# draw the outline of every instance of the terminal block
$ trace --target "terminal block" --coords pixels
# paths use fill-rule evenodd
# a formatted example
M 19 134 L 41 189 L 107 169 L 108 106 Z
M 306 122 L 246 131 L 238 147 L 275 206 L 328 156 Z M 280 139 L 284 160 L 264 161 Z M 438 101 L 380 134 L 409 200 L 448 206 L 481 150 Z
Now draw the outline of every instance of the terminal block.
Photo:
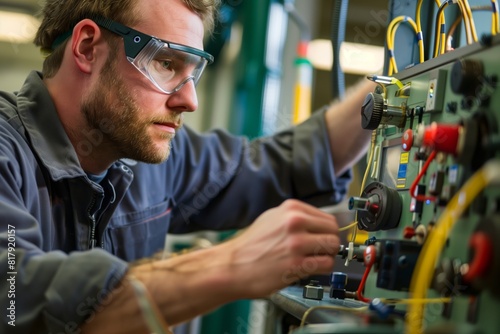
M 387 239 L 385 240 L 378 240 L 376 244 L 378 257 L 375 266 L 375 270 L 378 270 L 377 281 L 377 287 L 389 290 L 398 291 L 406 291 L 409 289 L 412 273 L 422 246 L 415 241 L 405 240 L 393 240 Z

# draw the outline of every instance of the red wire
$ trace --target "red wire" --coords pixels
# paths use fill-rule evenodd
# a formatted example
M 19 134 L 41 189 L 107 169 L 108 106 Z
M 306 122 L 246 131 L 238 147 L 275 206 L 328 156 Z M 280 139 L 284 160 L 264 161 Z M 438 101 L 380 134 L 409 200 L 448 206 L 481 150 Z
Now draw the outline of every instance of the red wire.
M 427 170 L 430 164 L 434 159 L 436 155 L 437 151 L 433 150 L 426 161 L 421 171 L 417 177 L 413 182 L 410 188 L 410 196 L 418 201 L 428 201 L 426 200 L 435 201 L 437 197 L 431 196 L 419 195 L 415 195 L 415 191 L 416 187 Z
M 364 274 L 360 283 L 358 287 L 357 294 L 357 299 L 364 302 L 369 303 L 371 300 L 365 297 L 364 297 L 362 292 L 364 288 L 367 278 L 372 266 L 372 264 L 369 264 L 366 268 Z
M 364 250 L 364 262 L 366 266 L 366 268 L 364 274 L 360 283 L 358 287 L 357 294 L 358 301 L 359 300 L 368 303 L 372 300 L 369 299 L 364 297 L 363 294 L 363 290 L 368 276 L 372 266 L 375 263 L 376 259 L 376 250 L 375 246 L 371 245 Z

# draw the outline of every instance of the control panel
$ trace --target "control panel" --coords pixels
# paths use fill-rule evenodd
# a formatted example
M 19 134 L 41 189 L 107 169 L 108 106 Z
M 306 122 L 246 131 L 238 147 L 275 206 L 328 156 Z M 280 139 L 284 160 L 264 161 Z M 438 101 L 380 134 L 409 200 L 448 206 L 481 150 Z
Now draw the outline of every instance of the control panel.
M 349 207 L 357 212 L 356 228 L 368 231 L 370 238 L 362 245 L 351 244 L 348 248 L 362 248 L 367 277 L 358 291 L 357 299 L 370 303 L 377 302 L 392 306 L 403 313 L 392 328 L 410 333 L 456 333 L 460 332 L 495 333 L 500 329 L 500 320 L 496 310 L 500 309 L 500 247 L 494 239 L 500 238 L 500 90 L 498 83 L 500 72 L 500 38 L 492 38 L 490 42 L 470 45 L 389 77 L 369 77 L 380 84 L 376 91 L 367 96 L 361 112 L 361 126 L 374 132 L 365 182 L 359 196 L 350 198 Z
M 351 266 L 362 265 L 366 269 L 357 291 L 345 291 L 348 273 L 332 272 L 329 290 L 323 297 L 332 308 L 359 318 L 359 327 L 334 324 L 299 329 L 295 333 L 480 333 L 498 333 L 500 326 L 500 232 L 500 43 L 497 3 L 492 1 L 493 11 L 491 32 L 475 37 L 468 14 L 468 1 L 444 1 L 438 9 L 437 21 L 445 19 L 438 15 L 447 5 L 457 4 L 464 13 L 463 17 L 468 43 L 453 50 L 446 42 L 449 36 L 436 34 L 434 57 L 399 71 L 395 59 L 389 59 L 388 71 L 383 75 L 372 75 L 367 78 L 378 83 L 378 88 L 367 96 L 361 109 L 361 127 L 372 131 L 372 142 L 367 158 L 367 165 L 359 195 L 349 198 L 349 208 L 355 212 L 352 242 L 342 246 L 338 255 Z M 337 301 L 353 299 L 365 304 L 350 309 L 340 309 Z M 410 23 L 415 29 L 420 47 L 421 31 L 410 17 L 396 19 L 390 24 Z M 354 238 L 358 230 L 367 231 L 369 237 L 361 243 Z M 393 57 L 392 44 L 388 42 L 389 56 Z

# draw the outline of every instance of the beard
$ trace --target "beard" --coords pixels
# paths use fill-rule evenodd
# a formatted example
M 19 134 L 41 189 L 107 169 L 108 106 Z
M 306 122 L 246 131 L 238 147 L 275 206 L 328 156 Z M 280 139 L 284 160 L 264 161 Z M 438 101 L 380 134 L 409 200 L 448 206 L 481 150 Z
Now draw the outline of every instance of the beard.
M 127 158 L 148 163 L 160 163 L 166 160 L 170 154 L 172 140 L 175 134 L 164 132 L 156 134 L 154 139 L 148 130 L 155 123 L 165 123 L 169 122 L 182 123 L 182 114 L 178 113 L 158 119 L 150 119 L 140 118 L 141 111 L 116 69 L 116 57 L 110 55 L 100 74 L 99 80 L 96 86 L 82 103 L 82 112 L 87 125 L 86 133 L 92 133 L 100 138 L 99 145 L 95 145 L 94 149 L 106 158 L 112 157 L 116 159 Z M 155 137 L 166 143 L 160 146 L 154 142 Z

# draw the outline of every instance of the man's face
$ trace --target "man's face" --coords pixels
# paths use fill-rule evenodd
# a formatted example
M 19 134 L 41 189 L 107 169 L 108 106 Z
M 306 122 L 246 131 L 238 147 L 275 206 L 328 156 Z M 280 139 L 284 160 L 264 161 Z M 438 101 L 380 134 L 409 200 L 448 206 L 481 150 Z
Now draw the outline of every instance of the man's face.
M 171 141 L 176 131 L 182 124 L 182 113 L 195 110 L 198 104 L 193 81 L 188 82 L 178 92 L 168 95 L 158 91 L 149 80 L 128 62 L 125 56 L 123 42 L 119 40 L 117 49 L 112 49 L 96 83 L 82 103 L 82 112 L 90 129 L 101 131 L 103 139 L 100 154 L 117 155 L 113 158 L 128 158 L 149 163 L 160 163 L 169 156 Z M 203 45 L 203 25 L 200 18 L 189 10 L 180 1 L 142 0 L 140 24 L 132 28 L 163 39 L 201 49 Z M 110 124 L 105 131 L 102 131 L 102 124 Z
M 168 158 L 170 151 L 170 143 L 176 133 L 167 127 L 176 128 L 182 126 L 182 113 L 173 111 L 166 113 L 158 113 L 153 110 L 143 110 L 138 102 L 139 98 L 128 89 L 117 68 L 117 63 L 112 54 L 101 72 L 99 81 L 82 105 L 82 112 L 90 129 L 101 131 L 103 136 L 103 145 L 119 156 L 149 163 L 159 163 Z M 103 124 L 109 125 L 103 130 Z M 165 127 L 165 129 L 155 129 L 158 127 Z

